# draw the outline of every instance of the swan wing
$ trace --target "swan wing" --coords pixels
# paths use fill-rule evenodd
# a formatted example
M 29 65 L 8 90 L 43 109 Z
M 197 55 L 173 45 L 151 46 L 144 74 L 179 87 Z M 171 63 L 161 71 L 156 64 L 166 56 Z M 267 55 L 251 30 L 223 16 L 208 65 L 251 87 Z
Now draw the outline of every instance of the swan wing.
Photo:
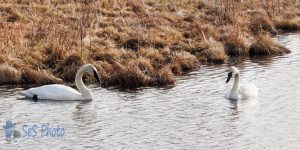
M 249 98 L 257 97 L 258 93 L 258 89 L 255 84 L 251 84 L 252 83 L 248 84 L 245 84 L 240 86 L 239 92 L 241 96 L 242 99 Z
M 27 97 L 31 98 L 35 95 L 39 98 L 37 99 L 42 99 L 61 100 L 78 100 L 82 99 L 82 94 L 81 94 L 76 90 L 70 87 L 63 85 L 57 84 L 53 84 L 51 85 L 47 85 L 39 87 L 33 88 L 27 90 L 22 92 L 21 94 Z

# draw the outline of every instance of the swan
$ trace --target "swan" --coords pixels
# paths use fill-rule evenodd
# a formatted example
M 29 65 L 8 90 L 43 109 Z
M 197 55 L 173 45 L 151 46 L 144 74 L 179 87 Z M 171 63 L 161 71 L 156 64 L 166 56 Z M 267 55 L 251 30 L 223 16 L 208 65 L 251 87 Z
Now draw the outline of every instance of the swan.
M 257 96 L 258 92 L 258 88 L 253 84 L 249 84 L 241 85 L 240 87 L 240 73 L 238 69 L 236 67 L 232 66 L 229 70 L 228 76 L 226 82 L 227 83 L 230 81 L 231 77 L 234 77 L 234 83 L 232 87 L 226 92 L 225 97 L 228 99 L 233 100 L 244 99 L 253 98 Z
M 93 99 L 93 95 L 91 91 L 85 86 L 82 80 L 82 77 L 86 72 L 92 76 L 94 76 L 96 80 L 100 83 L 100 81 L 97 70 L 94 66 L 90 64 L 85 64 L 87 65 L 82 66 L 78 71 L 75 78 L 76 87 L 78 88 L 79 92 L 76 90 L 70 87 L 64 85 L 58 84 L 56 84 L 46 85 L 34 88 L 31 88 L 27 90 L 21 92 L 20 94 L 26 97 L 26 98 L 30 98 L 36 101 L 39 99 L 40 100 L 45 100 L 43 99 L 52 100 L 91 100 Z

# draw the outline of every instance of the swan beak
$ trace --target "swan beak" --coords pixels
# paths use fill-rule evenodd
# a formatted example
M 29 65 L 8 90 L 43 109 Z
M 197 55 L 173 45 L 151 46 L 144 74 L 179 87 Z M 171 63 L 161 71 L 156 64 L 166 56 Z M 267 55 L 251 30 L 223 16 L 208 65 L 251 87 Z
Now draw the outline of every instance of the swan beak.
M 228 72 L 228 76 L 226 82 L 227 84 L 229 82 L 232 76 L 232 73 L 234 72 L 230 72 L 229 74 Z
M 96 71 L 92 71 L 94 72 L 94 76 L 95 78 L 99 83 L 100 85 L 101 83 L 100 79 Z

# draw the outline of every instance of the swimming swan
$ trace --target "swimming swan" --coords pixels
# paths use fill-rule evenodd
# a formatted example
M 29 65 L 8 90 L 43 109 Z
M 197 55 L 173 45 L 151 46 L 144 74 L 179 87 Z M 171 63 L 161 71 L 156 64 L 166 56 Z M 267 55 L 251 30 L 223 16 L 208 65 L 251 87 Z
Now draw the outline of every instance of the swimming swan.
M 21 95 L 26 96 L 24 97 L 30 98 L 35 100 L 39 99 L 56 100 L 91 100 L 93 99 L 93 95 L 91 91 L 85 86 L 82 80 L 82 77 L 86 72 L 92 76 L 94 76 L 99 83 L 100 83 L 100 81 L 97 70 L 94 66 L 90 64 L 86 64 L 79 69 L 76 75 L 75 80 L 76 85 L 79 91 L 67 86 L 59 84 L 45 85 L 40 87 L 32 88 L 29 89 L 21 92 Z
M 249 84 L 243 85 L 240 86 L 240 73 L 238 69 L 236 67 L 232 66 L 229 71 L 228 76 L 226 82 L 227 83 L 229 82 L 232 76 L 236 79 L 234 79 L 234 83 L 232 87 L 232 88 L 227 91 L 225 97 L 228 99 L 233 100 L 244 99 L 256 97 L 258 92 L 258 88 L 253 84 Z

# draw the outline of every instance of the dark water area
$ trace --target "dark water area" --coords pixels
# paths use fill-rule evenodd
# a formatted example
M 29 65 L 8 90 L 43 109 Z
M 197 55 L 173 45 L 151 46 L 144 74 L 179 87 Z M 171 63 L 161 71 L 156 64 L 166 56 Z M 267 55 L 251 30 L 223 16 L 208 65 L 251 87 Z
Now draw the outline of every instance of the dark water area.
M 240 70 L 242 83 L 253 83 L 259 88 L 258 97 L 254 99 L 235 101 L 226 100 L 224 96 L 226 89 L 232 84 L 225 84 L 229 64 L 219 65 L 203 65 L 200 70 L 191 73 L 177 78 L 176 85 L 170 88 L 145 88 L 129 91 L 121 91 L 117 89 L 106 89 L 93 85 L 89 86 L 94 93 L 95 99 L 89 102 L 43 101 L 35 102 L 27 100 L 17 100 L 18 93 L 24 88 L 14 88 L 0 87 L 0 149 L 10 150 L 19 149 L 96 149 L 209 149 L 289 149 L 300 149 L 300 121 L 299 117 L 300 111 L 300 34 L 287 34 L 274 37 L 277 41 L 290 49 L 292 53 L 281 56 L 258 58 L 245 58 L 237 61 L 237 65 Z M 20 134 L 9 142 L 6 140 L 4 127 L 9 119 L 14 123 L 15 132 Z M 54 137 L 45 134 L 46 130 L 54 130 Z M 29 129 L 35 130 L 29 135 Z M 59 136 L 63 128 L 64 134 Z

